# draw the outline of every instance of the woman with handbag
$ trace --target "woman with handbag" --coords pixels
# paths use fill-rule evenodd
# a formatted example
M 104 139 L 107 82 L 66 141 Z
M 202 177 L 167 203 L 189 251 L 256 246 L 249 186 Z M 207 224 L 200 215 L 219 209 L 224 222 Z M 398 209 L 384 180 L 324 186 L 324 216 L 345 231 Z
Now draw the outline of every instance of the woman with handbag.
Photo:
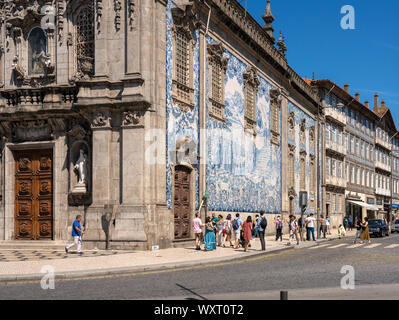
M 360 237 L 362 245 L 365 242 L 363 241 L 368 241 L 370 245 L 371 242 L 369 230 L 368 220 L 369 220 L 366 216 L 364 219 L 364 222 L 360 224 L 362 228 L 362 233 Z
M 210 217 L 207 217 L 206 219 L 205 230 L 205 235 L 204 239 L 205 247 L 205 251 L 211 251 L 216 250 L 216 243 L 215 230 L 212 221 Z

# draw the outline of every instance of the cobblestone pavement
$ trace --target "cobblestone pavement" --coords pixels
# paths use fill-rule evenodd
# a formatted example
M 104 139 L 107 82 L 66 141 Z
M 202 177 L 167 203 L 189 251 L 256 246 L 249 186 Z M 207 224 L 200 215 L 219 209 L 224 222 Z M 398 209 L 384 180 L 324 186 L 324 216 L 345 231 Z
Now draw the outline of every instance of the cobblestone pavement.
M 71 252 L 66 255 L 65 251 L 43 250 L 24 250 L 26 249 L 18 250 L 0 250 L 0 262 L 31 261 L 49 260 L 60 259 L 74 259 L 84 257 L 93 257 L 110 256 L 120 254 L 126 254 L 132 252 L 124 251 L 85 251 L 83 256 L 78 255 L 76 252 Z

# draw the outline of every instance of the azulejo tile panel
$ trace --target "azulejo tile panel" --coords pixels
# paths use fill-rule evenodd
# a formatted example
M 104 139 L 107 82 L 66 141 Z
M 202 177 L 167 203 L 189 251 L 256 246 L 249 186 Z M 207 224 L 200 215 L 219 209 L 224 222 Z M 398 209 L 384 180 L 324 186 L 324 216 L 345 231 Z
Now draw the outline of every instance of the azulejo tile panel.
M 259 76 L 260 84 L 257 99 L 257 136 L 244 131 L 244 90 L 243 75 L 247 70 L 247 65 L 227 50 L 224 55 L 229 58 L 226 75 L 225 86 L 225 108 L 226 118 L 225 122 L 221 122 L 207 115 L 207 186 L 210 196 L 208 203 L 209 209 L 213 211 L 240 212 L 257 212 L 264 210 L 269 213 L 276 213 L 281 212 L 281 149 L 270 142 L 270 103 L 269 90 L 272 86 L 263 78 Z M 213 44 L 214 40 L 208 37 L 207 41 Z
M 295 190 L 299 196 L 300 186 L 300 155 L 301 151 L 306 151 L 306 172 L 305 176 L 306 190 L 310 196 L 310 155 L 315 155 L 315 150 L 310 146 L 309 131 L 311 127 L 315 127 L 315 120 L 310 116 L 295 105 L 290 101 L 288 103 L 288 114 L 293 113 L 295 118 L 295 130 L 294 139 L 289 139 L 289 143 L 296 146 L 295 153 Z M 305 120 L 305 143 L 302 143 L 300 137 L 300 126 L 303 120 Z M 301 209 L 299 205 L 299 197 L 297 196 L 295 199 L 295 214 L 301 214 Z M 308 205 L 308 208 L 305 214 L 315 213 L 315 209 L 310 209 Z

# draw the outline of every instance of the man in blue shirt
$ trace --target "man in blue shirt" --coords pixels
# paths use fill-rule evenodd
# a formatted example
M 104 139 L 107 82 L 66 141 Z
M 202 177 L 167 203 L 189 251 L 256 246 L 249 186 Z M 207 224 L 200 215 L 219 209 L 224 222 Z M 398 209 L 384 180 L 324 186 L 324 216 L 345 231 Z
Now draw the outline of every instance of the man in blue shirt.
M 66 253 L 68 253 L 71 248 L 76 245 L 77 245 L 77 250 L 78 254 L 82 254 L 81 250 L 82 240 L 82 236 L 84 233 L 83 228 L 82 228 L 80 223 L 82 219 L 82 215 L 78 215 L 73 223 L 72 228 L 72 237 L 74 238 L 74 242 L 70 245 L 65 248 Z
M 261 244 L 262 251 L 266 251 L 265 234 L 267 226 L 267 219 L 265 215 L 265 213 L 262 209 L 262 211 L 260 211 L 260 216 L 257 221 L 257 227 L 260 240 Z M 264 227 L 266 228 L 263 228 Z

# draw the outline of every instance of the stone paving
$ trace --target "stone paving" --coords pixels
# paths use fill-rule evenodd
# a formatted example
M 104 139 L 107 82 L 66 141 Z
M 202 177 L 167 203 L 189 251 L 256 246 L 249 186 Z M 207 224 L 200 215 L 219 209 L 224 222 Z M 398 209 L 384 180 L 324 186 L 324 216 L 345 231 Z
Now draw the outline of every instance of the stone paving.
M 35 275 L 41 274 L 42 266 L 53 266 L 55 274 L 82 273 L 86 275 L 94 274 L 103 271 L 107 271 L 111 274 L 113 270 L 122 270 L 136 272 L 150 270 L 158 270 L 191 266 L 216 263 L 248 258 L 290 248 L 287 244 L 288 237 L 284 236 L 283 242 L 276 242 L 273 236 L 266 237 L 267 248 L 266 253 L 260 251 L 260 240 L 256 239 L 252 241 L 252 246 L 246 254 L 242 248 L 236 249 L 230 248 L 217 248 L 217 250 L 209 252 L 203 251 L 196 251 L 194 246 L 186 248 L 174 248 L 155 251 L 149 251 L 145 252 L 139 251 L 132 252 L 120 251 L 86 251 L 82 257 L 74 253 L 65 254 L 65 252 L 51 250 L 46 252 L 37 249 L 32 251 L 26 250 L 12 250 L 0 251 L 0 280 L 8 279 L 12 276 Z M 316 244 L 314 241 L 300 243 L 300 246 L 292 246 L 296 248 L 308 247 Z M 328 236 L 328 240 L 337 238 L 336 232 L 332 236 Z M 352 236 L 351 232 L 348 236 Z

